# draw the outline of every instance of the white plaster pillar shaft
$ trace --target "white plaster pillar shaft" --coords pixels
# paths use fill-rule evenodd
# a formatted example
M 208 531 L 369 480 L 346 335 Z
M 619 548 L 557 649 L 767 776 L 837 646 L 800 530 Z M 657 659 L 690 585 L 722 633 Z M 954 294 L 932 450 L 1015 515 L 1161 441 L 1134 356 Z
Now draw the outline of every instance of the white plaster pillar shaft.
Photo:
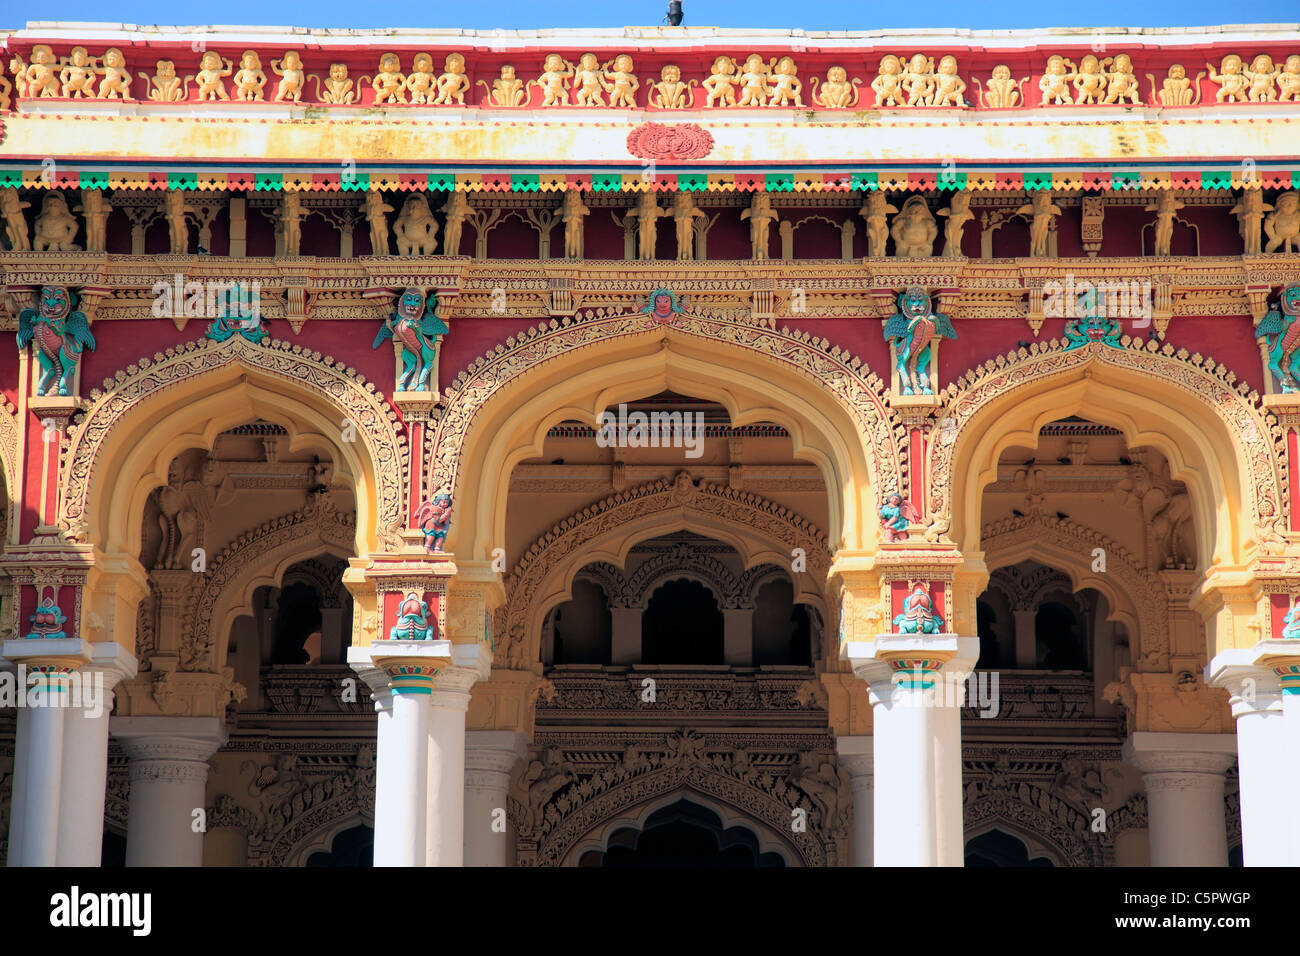
M 936 819 L 937 849 L 939 866 L 964 867 L 964 799 L 961 730 L 961 707 L 964 673 L 944 670 L 935 689 L 934 720 L 934 756 L 936 780 Z
M 936 804 L 938 797 L 934 755 L 934 739 L 937 732 L 935 708 L 924 703 L 925 692 L 922 688 L 897 685 L 890 681 L 872 682 L 874 765 L 874 819 L 879 822 L 874 835 L 874 862 L 876 866 L 936 866 L 940 864 L 938 840 Z
M 18 822 L 24 820 L 26 803 L 25 788 L 21 783 L 27 776 L 28 755 L 31 737 L 30 722 L 31 708 L 21 707 L 16 711 L 15 744 L 15 754 L 11 780 L 12 792 L 8 825 L 8 849 L 7 866 L 12 867 L 22 866 L 22 854 L 25 841 L 25 827 L 19 826 Z M 21 681 L 17 686 L 23 686 Z
M 23 835 L 18 865 L 26 867 L 46 867 L 56 865 L 57 851 L 64 725 L 67 707 L 51 701 L 45 705 L 28 708 L 26 729 L 27 739 L 24 776 L 14 778 L 14 789 L 22 788 L 22 817 L 14 816 L 10 823 L 10 831 L 20 830 Z
M 854 867 L 872 867 L 874 863 L 874 784 L 873 739 L 869 736 L 840 736 L 836 742 L 840 765 L 849 774 L 853 803 L 853 825 L 852 862 Z
M 464 866 L 506 867 L 510 862 L 510 831 L 505 822 L 510 774 L 515 765 L 526 753 L 527 739 L 523 734 L 509 731 L 471 731 L 466 733 L 464 816 Z
M 425 864 L 425 806 L 427 782 L 429 692 L 415 693 L 403 691 L 393 691 L 387 701 L 377 701 L 378 719 L 374 866 L 407 867 Z
M 1150 861 L 1152 866 L 1226 867 L 1228 851 L 1224 801 L 1225 773 L 1235 760 L 1236 742 L 1233 735 L 1137 732 L 1126 740 L 1123 753 L 1126 762 L 1142 770 L 1147 794 Z
M 426 822 L 426 866 L 458 867 L 463 865 L 464 841 L 465 753 L 465 716 L 470 700 L 470 688 L 475 679 L 473 674 L 462 676 L 454 668 L 440 675 L 431 702 L 428 748 Z

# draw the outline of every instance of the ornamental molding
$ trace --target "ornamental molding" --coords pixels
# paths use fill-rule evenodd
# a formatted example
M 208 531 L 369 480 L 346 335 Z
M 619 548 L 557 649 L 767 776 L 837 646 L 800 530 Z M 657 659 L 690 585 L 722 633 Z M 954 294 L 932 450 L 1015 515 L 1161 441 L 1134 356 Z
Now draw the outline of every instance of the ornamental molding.
M 0 464 L 3 468 L 6 493 L 8 499 L 7 512 L 7 528 L 14 528 L 18 519 L 18 508 L 21 498 L 18 491 L 22 486 L 19 470 L 19 450 L 21 442 L 21 432 L 15 406 L 6 399 L 0 399 Z
M 936 430 L 929 447 L 930 513 L 936 516 L 926 538 L 945 541 L 952 519 L 954 488 L 961 483 L 953 473 L 958 451 L 969 435 L 968 428 L 992 402 L 1028 383 L 1071 377 L 1099 363 L 1161 380 L 1179 388 L 1190 401 L 1209 408 L 1218 416 L 1247 470 L 1245 475 L 1247 518 L 1265 553 L 1282 549 L 1290 498 L 1285 479 L 1285 435 L 1275 416 L 1263 408 L 1261 396 L 1229 369 L 1206 356 L 1152 340 L 1123 338 L 1119 349 L 1096 344 L 1068 351 L 1060 339 L 1039 343 L 993 358 L 961 375 L 942 394 L 942 408 L 938 415 L 945 427 Z
M 343 362 L 277 339 L 261 347 L 236 336 L 221 344 L 203 338 L 140 359 L 103 382 L 103 388 L 91 390 L 88 408 L 74 420 L 63 459 L 61 523 L 72 541 L 89 542 L 92 517 L 86 512 L 93 482 L 111 480 L 97 475 L 96 465 L 115 428 L 136 410 L 146 410 L 150 400 L 187 381 L 233 364 L 311 390 L 327 407 L 337 409 L 341 419 L 353 421 L 365 445 L 372 466 L 380 532 L 403 527 L 406 437 L 400 432 L 396 415 L 370 383 Z
M 721 610 L 754 609 L 758 586 L 774 578 L 789 580 L 789 576 L 780 568 L 771 564 L 758 565 L 737 575 L 722 561 L 690 543 L 677 542 L 670 549 L 655 554 L 641 564 L 630 575 L 608 562 L 594 562 L 583 567 L 576 577 L 599 585 L 607 598 L 610 608 L 632 608 L 644 611 L 654 593 L 666 580 L 683 577 L 699 581 L 711 590 L 717 599 Z
M 539 658 L 540 632 L 531 634 L 529 621 L 536 615 L 535 599 L 547 591 L 542 585 L 600 539 L 615 533 L 630 522 L 661 514 L 680 514 L 688 521 L 693 516 L 735 524 L 778 545 L 785 554 L 802 547 L 808 559 L 808 573 L 820 588 L 829 573 L 831 553 L 823 532 L 790 510 L 757 495 L 702 481 L 697 486 L 685 471 L 672 481 L 656 480 L 603 499 L 558 523 L 536 540 L 502 581 L 507 599 L 497 613 L 493 633 L 501 637 L 496 650 L 497 660 L 518 669 Z
M 714 138 L 708 130 L 694 123 L 667 124 L 650 122 L 642 124 L 632 129 L 627 135 L 627 148 L 629 153 L 639 158 L 667 162 L 681 162 L 702 159 L 709 155 L 714 145 Z

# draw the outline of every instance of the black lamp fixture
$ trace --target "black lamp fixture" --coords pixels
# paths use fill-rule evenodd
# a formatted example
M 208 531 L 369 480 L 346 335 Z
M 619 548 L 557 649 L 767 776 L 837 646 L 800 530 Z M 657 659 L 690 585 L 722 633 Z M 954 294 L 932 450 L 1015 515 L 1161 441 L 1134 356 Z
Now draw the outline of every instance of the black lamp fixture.
M 669 0 L 667 13 L 664 19 L 672 26 L 676 27 L 681 25 L 683 18 L 683 10 L 681 0 Z

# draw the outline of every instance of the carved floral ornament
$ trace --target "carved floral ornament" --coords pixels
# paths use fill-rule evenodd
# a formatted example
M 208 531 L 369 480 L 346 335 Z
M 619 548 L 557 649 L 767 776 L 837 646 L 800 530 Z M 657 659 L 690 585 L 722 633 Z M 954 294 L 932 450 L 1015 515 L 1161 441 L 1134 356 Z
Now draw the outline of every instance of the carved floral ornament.
M 808 57 L 777 52 L 714 56 L 695 77 L 677 62 L 660 63 L 648 73 L 641 53 L 622 51 L 528 54 L 513 62 L 469 62 L 464 51 L 383 51 L 362 68 L 293 49 L 154 53 L 152 70 L 130 69 L 120 46 L 92 54 L 81 44 L 57 52 L 48 44 L 36 44 L 26 53 L 9 53 L 9 79 L 0 84 L 0 109 L 9 109 L 10 88 L 18 99 L 138 99 L 157 102 L 310 102 L 333 105 L 366 105 L 447 107 L 652 109 L 657 110 L 761 108 L 806 109 L 1014 108 L 1039 106 L 1143 105 L 1139 78 L 1145 74 L 1150 101 L 1166 108 L 1200 104 L 1202 79 L 1209 78 L 1217 103 L 1300 102 L 1300 53 L 1216 53 L 1217 62 L 1149 64 L 1143 51 L 1132 50 L 1103 55 L 1060 50 L 1031 66 L 999 63 L 969 75 L 972 97 L 960 63 L 970 52 L 882 51 L 809 67 Z M 1031 103 L 1027 88 L 1040 91 Z M 481 102 L 465 99 L 474 90 Z

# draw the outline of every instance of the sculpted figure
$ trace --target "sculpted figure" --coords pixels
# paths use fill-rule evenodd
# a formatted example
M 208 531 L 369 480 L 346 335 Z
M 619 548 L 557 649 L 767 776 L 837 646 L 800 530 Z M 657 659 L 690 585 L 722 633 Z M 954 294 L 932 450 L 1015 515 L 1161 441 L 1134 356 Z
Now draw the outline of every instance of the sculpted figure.
M 130 92 L 131 77 L 126 67 L 123 53 L 118 48 L 110 48 L 105 53 L 98 72 L 102 77 L 99 87 L 98 98 L 132 100 Z
M 751 257 L 756 260 L 764 260 L 768 258 L 770 224 L 778 219 L 778 214 L 772 209 L 770 194 L 764 191 L 755 191 L 752 196 L 750 208 L 742 211 L 741 218 L 750 220 L 751 250 Z
M 428 603 L 423 601 L 418 593 L 410 591 L 399 606 L 397 623 L 390 631 L 389 640 L 435 640 L 436 628 L 430 621 L 430 609 Z
M 1256 328 L 1256 338 L 1263 339 L 1267 352 L 1269 369 L 1282 393 L 1300 393 L 1300 285 L 1293 284 L 1283 288 L 1277 307 L 1269 311 Z
M 81 190 L 82 202 L 75 210 L 83 212 L 86 225 L 86 252 L 102 252 L 106 250 L 106 223 L 112 209 L 111 203 L 105 198 L 102 190 L 86 188 Z
M 1245 76 L 1249 82 L 1247 96 L 1250 102 L 1270 102 L 1275 100 L 1277 95 L 1275 87 L 1275 82 L 1280 73 L 1275 67 L 1271 57 L 1266 54 L 1259 54 L 1252 62 L 1250 69 L 1243 71 Z
M 1044 75 L 1039 80 L 1039 88 L 1043 95 L 1042 105 L 1056 105 L 1071 104 L 1073 100 L 1069 85 L 1076 75 L 1073 62 L 1059 55 L 1052 55 L 1048 60 Z
M 69 288 L 58 286 L 47 286 L 42 290 L 38 308 L 24 309 L 19 313 L 17 343 L 20 350 L 35 341 L 41 374 L 36 386 L 36 395 L 70 395 L 72 377 L 84 348 L 96 349 L 95 342 L 86 316 L 76 308 L 76 297 Z
M 56 97 L 60 95 L 59 75 L 55 71 L 56 60 L 50 47 L 46 45 L 36 45 L 32 51 L 32 61 L 23 72 L 26 88 L 26 96 L 31 98 L 44 97 Z M 24 94 L 20 91 L 20 97 Z
M 735 86 L 740 82 L 736 74 L 738 67 L 731 57 L 720 56 L 714 60 L 711 75 L 701 84 L 707 93 L 706 106 L 711 107 L 718 106 L 727 107 L 736 105 Z
M 1286 253 L 1300 251 L 1300 195 L 1293 191 L 1287 191 L 1276 198 L 1274 210 L 1264 219 L 1264 231 L 1269 240 L 1263 252 L 1272 253 L 1280 249 Z
M 773 84 L 768 105 L 773 106 L 803 108 L 801 99 L 802 83 L 797 77 L 797 68 L 792 58 L 787 56 L 780 59 L 776 65 L 771 79 Z
M 901 78 L 902 87 L 907 93 L 906 106 L 925 106 L 932 105 L 935 86 L 934 65 L 933 59 L 918 53 L 913 55 L 908 61 Z
M 603 75 L 603 87 L 610 97 L 609 104 L 611 108 L 636 109 L 635 94 L 641 83 L 633 72 L 634 62 L 630 55 L 622 54 L 614 58 L 612 70 L 606 69 Z
M 367 194 L 361 209 L 367 220 L 370 231 L 372 255 L 383 256 L 389 255 L 389 230 L 386 213 L 393 211 L 393 207 L 386 204 L 379 192 L 372 191 Z
M 557 54 L 550 54 L 544 60 L 544 70 L 536 82 L 543 90 L 542 107 L 549 107 L 566 105 L 567 99 L 566 82 L 574 78 L 575 72 L 574 66 Z
M 696 219 L 708 219 L 707 215 L 695 205 L 692 192 L 681 190 L 675 193 L 671 213 L 674 219 L 677 242 L 677 260 L 694 260 L 694 224 Z
M 413 194 L 408 196 L 394 225 L 394 231 L 399 256 L 434 255 L 438 225 L 433 216 L 426 197 L 421 194 Z M 372 220 L 372 240 L 375 225 Z
M 445 59 L 443 72 L 437 79 L 437 92 L 433 101 L 433 105 L 464 105 L 464 97 L 470 88 L 470 83 L 466 75 L 465 57 L 458 53 L 451 53 Z
M 1029 203 L 1018 208 L 1016 214 L 1030 218 L 1030 257 L 1044 257 L 1048 255 L 1048 241 L 1051 227 L 1054 221 L 1054 217 L 1061 214 L 1061 209 L 1052 202 L 1051 190 L 1041 190 L 1034 193 Z
M 12 109 L 11 96 L 13 87 L 9 80 L 4 76 L 2 71 L 0 71 L 0 111 L 6 111 Z
M 904 601 L 902 612 L 894 618 L 895 633 L 906 634 L 934 634 L 943 633 L 944 621 L 935 608 L 932 596 L 922 583 L 916 583 L 912 592 Z
M 1173 232 L 1178 210 L 1184 208 L 1185 204 L 1177 199 L 1177 193 L 1172 190 L 1164 190 L 1158 194 L 1155 203 L 1144 207 L 1145 211 L 1155 211 L 1157 215 L 1154 232 L 1154 254 L 1158 256 L 1170 256 Z
M 994 67 L 992 74 L 984 89 L 984 105 L 989 108 L 1009 108 L 1014 107 L 1020 103 L 1021 97 L 1019 90 L 1019 84 L 1012 76 L 1009 66 L 1001 64 Z
M 1112 62 L 1111 58 L 1101 60 L 1090 54 L 1083 57 L 1073 78 L 1073 86 L 1077 93 L 1076 104 L 1091 104 L 1100 103 L 1105 89 L 1106 79 L 1104 68 Z
M 96 58 L 90 58 L 85 47 L 77 46 L 72 49 L 70 56 L 63 59 L 60 73 L 61 95 L 66 98 L 95 97 Z
M 958 67 L 956 57 L 946 54 L 940 61 L 934 80 L 932 99 L 932 105 L 939 107 L 964 107 L 968 105 L 964 99 L 964 93 L 968 87 L 957 73 Z
M 844 109 L 856 107 L 860 91 L 857 86 L 861 81 L 855 77 L 850 83 L 846 68 L 840 66 L 832 66 L 828 70 L 825 82 L 819 86 L 816 76 L 812 81 L 814 91 L 812 97 L 815 104 L 825 109 Z
M 526 94 L 526 86 L 523 80 L 517 77 L 515 67 L 511 65 L 503 65 L 500 70 L 500 77 L 493 81 L 490 93 L 490 98 L 492 105 L 500 107 L 517 107 L 523 104 Z M 482 79 L 477 82 L 486 87 L 486 83 Z
M 598 58 L 593 53 L 586 53 L 581 56 L 573 78 L 572 88 L 576 93 L 576 102 L 578 106 L 591 107 L 602 107 L 606 105 L 603 98 L 604 84 L 604 73 Z
M 902 64 L 897 56 L 887 55 L 881 59 L 878 70 L 878 74 L 871 85 L 876 94 L 876 107 L 899 107 L 903 105 L 901 101 L 904 93 Z
M 53 251 L 57 252 L 78 251 L 79 247 L 73 241 L 79 229 L 76 219 L 72 216 L 62 195 L 52 192 L 44 198 L 41 214 L 36 219 L 33 247 L 34 251 Z
M 965 224 L 975 218 L 970 209 L 971 194 L 964 189 L 953 193 L 949 209 L 939 211 L 938 215 L 948 217 L 944 230 L 945 240 L 943 257 L 959 257 L 963 255 L 961 247 Z
M 413 104 L 423 104 L 431 102 L 435 94 L 436 79 L 432 71 L 433 67 L 432 57 L 427 53 L 419 53 L 413 58 L 411 71 L 405 79 L 405 90 L 410 93 L 409 102 Z
M 376 105 L 388 103 L 405 103 L 404 93 L 406 77 L 401 71 L 400 59 L 397 54 L 389 52 L 382 55 L 378 67 L 378 72 L 371 83 L 376 95 L 374 101 Z
M 234 74 L 235 98 L 245 102 L 259 102 L 265 99 L 264 91 L 267 81 L 266 75 L 261 67 L 259 54 L 252 50 L 246 50 L 241 57 L 239 71 Z
M 582 259 L 584 252 L 584 220 L 591 210 L 582 202 L 581 190 L 569 189 L 564 194 L 561 213 L 564 226 L 565 257 L 571 259 Z
M 431 500 L 425 500 L 417 510 L 414 517 L 416 523 L 426 536 L 426 550 L 432 553 L 439 553 L 443 552 L 446 537 L 449 531 L 452 514 L 452 500 L 449 494 L 440 493 Z
M 1241 197 L 1230 213 L 1238 218 L 1239 232 L 1244 242 L 1243 254 L 1248 255 L 1260 254 L 1261 249 L 1261 238 L 1260 233 L 1264 218 L 1264 214 L 1273 208 L 1270 204 L 1264 203 L 1261 189 L 1247 189 L 1242 191 Z
M 28 226 L 22 210 L 30 207 L 30 203 L 21 201 L 18 191 L 15 187 L 7 187 L 0 191 L 0 216 L 3 217 L 8 248 L 13 251 L 29 251 L 31 247 Z
M 193 77 L 196 81 L 199 101 L 230 100 L 223 79 L 233 74 L 233 62 L 212 51 L 207 51 L 201 56 L 199 72 Z
M 885 257 L 889 232 L 886 214 L 898 213 L 898 209 L 888 202 L 883 192 L 877 189 L 868 193 L 865 203 L 858 213 L 866 220 L 866 235 L 868 243 L 868 256 L 873 257 Z
M 316 82 L 316 98 L 325 104 L 340 105 L 347 105 L 357 102 L 360 98 L 360 89 L 354 89 L 354 81 L 349 77 L 346 63 L 332 63 L 329 68 L 328 75 L 324 82 L 324 89 L 322 93 L 320 77 L 313 74 L 311 78 Z
M 378 349 L 385 341 L 394 340 L 402 347 L 403 370 L 396 383 L 397 391 L 435 391 L 438 384 L 430 379 L 435 368 L 441 336 L 448 334 L 450 328 L 436 315 L 437 295 L 430 294 L 427 302 L 424 294 L 419 288 L 407 288 L 398 301 L 396 310 L 381 327 L 371 348 Z
M 1289 55 L 1286 60 L 1284 67 L 1277 80 L 1280 91 L 1278 99 L 1284 102 L 1292 101 L 1300 102 L 1300 55 Z
M 446 221 L 444 240 L 444 255 L 458 255 L 461 243 L 461 237 L 464 221 L 476 212 L 469 204 L 465 192 L 453 191 L 449 195 L 442 208 Z
M 1199 103 L 1200 95 L 1199 80 L 1206 75 L 1203 71 L 1197 74 L 1195 83 L 1187 76 L 1185 67 L 1180 64 L 1172 64 L 1168 70 L 1166 78 L 1162 81 L 1161 88 L 1157 96 L 1161 105 L 1165 107 L 1187 106 Z M 1154 76 L 1147 74 L 1152 83 L 1154 90 Z
M 279 228 L 283 237 L 283 254 L 287 256 L 296 256 L 300 254 L 301 240 L 301 222 L 303 214 L 299 192 L 286 190 L 281 193 L 281 203 L 279 211 Z
M 895 255 L 902 257 L 930 257 L 933 253 L 933 245 L 937 235 L 937 226 L 924 197 L 916 194 L 907 199 L 893 221 L 890 232 L 895 244 Z
M 185 192 L 173 189 L 166 192 L 164 200 L 164 214 L 168 224 L 170 243 L 170 251 L 174 254 L 188 253 L 189 235 L 186 214 L 194 212 L 193 208 L 185 203 Z
M 273 101 L 282 102 L 286 99 L 291 99 L 295 104 L 300 103 L 305 87 L 305 73 L 298 51 L 286 51 L 282 59 L 271 61 L 272 72 L 280 78 Z
M 921 515 L 914 505 L 896 492 L 889 494 L 879 512 L 883 538 L 886 543 L 906 542 L 909 536 L 908 529 L 911 523 L 921 520 Z
M 737 105 L 741 107 L 766 105 L 770 82 L 771 65 L 763 60 L 761 56 L 752 53 L 747 59 L 740 77 L 741 92 Z
M 9 69 L 14 77 L 15 91 L 16 97 L 20 99 L 28 97 L 28 66 L 20 55 L 14 53 L 9 62 Z
M 893 344 L 899 381 L 903 395 L 934 394 L 935 377 L 932 371 L 933 361 L 932 340 L 936 337 L 956 339 L 956 333 L 948 316 L 933 311 L 930 297 L 921 286 L 910 286 L 897 296 L 898 312 L 885 321 L 883 333 L 885 339 Z
M 690 103 L 689 88 L 687 83 L 682 82 L 680 67 L 673 63 L 662 67 L 660 82 L 651 84 L 647 100 L 650 106 L 665 110 L 686 108 Z
M 658 205 L 655 193 L 649 191 L 639 194 L 637 206 L 627 214 L 638 219 L 638 259 L 644 261 L 654 260 L 657 231 L 657 219 L 670 214 L 668 210 L 661 209 Z
M 183 86 L 181 78 L 177 76 L 174 60 L 160 60 L 156 62 L 155 73 L 152 77 L 143 72 L 137 74 L 148 82 L 148 99 L 153 102 L 178 102 L 186 99 L 187 91 Z
M 1108 82 L 1104 102 L 1108 104 L 1121 102 L 1127 98 L 1132 105 L 1141 105 L 1138 85 L 1130 58 L 1127 54 L 1119 54 L 1113 60 L 1112 69 L 1106 74 Z
M 1216 94 L 1216 103 L 1233 102 L 1246 102 L 1249 85 L 1240 56 L 1231 53 L 1221 60 L 1220 72 L 1216 72 L 1212 63 L 1206 63 L 1211 81 L 1219 84 L 1220 88 Z

